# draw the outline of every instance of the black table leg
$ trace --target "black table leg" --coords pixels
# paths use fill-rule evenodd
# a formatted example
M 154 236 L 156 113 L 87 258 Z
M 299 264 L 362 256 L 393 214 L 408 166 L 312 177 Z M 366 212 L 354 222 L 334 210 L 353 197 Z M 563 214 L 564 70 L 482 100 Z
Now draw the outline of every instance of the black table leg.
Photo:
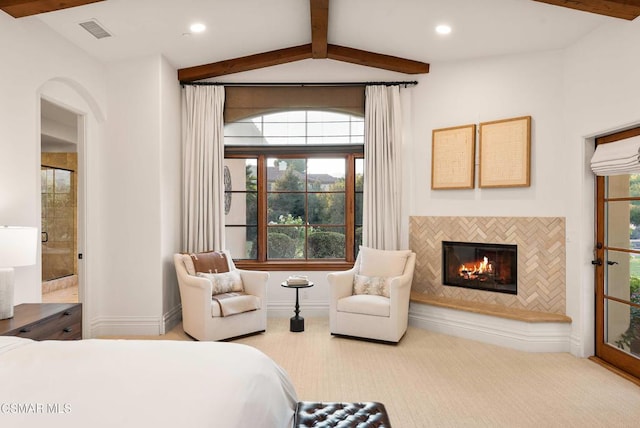
M 296 288 L 296 295 L 295 312 L 295 316 L 290 319 L 290 332 L 304 332 L 304 318 L 299 315 L 299 290 L 300 289 Z

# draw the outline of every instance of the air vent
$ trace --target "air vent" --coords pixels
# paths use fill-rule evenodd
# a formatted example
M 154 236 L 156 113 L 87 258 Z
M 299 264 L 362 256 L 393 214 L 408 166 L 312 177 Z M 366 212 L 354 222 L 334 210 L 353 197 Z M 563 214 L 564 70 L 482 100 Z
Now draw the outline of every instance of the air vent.
M 91 34 L 98 39 L 100 39 L 113 36 L 99 23 L 94 19 L 79 23 L 79 25 Z

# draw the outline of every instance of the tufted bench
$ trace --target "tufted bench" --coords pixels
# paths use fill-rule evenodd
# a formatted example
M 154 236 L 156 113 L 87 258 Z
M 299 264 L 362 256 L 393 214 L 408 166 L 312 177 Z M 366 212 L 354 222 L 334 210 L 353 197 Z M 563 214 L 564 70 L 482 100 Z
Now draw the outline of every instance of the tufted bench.
M 316 427 L 329 428 L 327 427 L 348 428 L 387 428 L 391 427 L 384 405 L 377 402 L 358 402 L 354 403 L 348 402 L 298 402 L 294 422 L 294 428 Z

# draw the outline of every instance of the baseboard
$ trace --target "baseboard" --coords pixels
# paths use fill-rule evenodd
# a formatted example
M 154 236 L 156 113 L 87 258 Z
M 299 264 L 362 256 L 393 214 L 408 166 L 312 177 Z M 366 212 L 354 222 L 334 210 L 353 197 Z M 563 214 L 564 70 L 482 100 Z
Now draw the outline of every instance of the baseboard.
M 572 351 L 571 324 L 554 322 L 532 323 L 495 317 L 487 315 L 411 302 L 409 313 L 409 325 L 435 332 L 478 341 L 528 352 L 568 352 Z
M 110 336 L 131 336 L 154 335 L 160 335 L 163 327 L 163 321 L 159 317 L 129 316 L 124 316 L 120 317 L 99 317 L 92 320 L 90 324 L 90 337 L 95 338 Z
M 163 315 L 163 322 L 161 334 L 166 334 L 166 332 L 170 331 L 177 325 L 182 321 L 182 307 L 180 303 Z
M 328 318 L 329 314 L 329 306 L 327 301 L 317 300 L 318 301 L 306 300 L 300 304 L 300 316 L 304 318 L 315 318 L 319 317 Z M 290 301 L 269 301 L 267 308 L 267 313 L 268 317 L 279 318 L 289 318 L 294 316 L 294 308 L 295 304 Z

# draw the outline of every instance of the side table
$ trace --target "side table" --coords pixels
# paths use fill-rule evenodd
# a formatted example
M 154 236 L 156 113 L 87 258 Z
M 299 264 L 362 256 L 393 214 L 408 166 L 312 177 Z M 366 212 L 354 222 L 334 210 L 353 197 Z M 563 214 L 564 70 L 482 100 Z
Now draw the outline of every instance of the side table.
M 309 282 L 305 284 L 290 284 L 285 280 L 280 286 L 287 288 L 294 288 L 296 291 L 295 316 L 290 319 L 290 332 L 304 332 L 304 318 L 299 315 L 299 289 L 304 288 L 309 288 L 314 286 L 314 282 Z

